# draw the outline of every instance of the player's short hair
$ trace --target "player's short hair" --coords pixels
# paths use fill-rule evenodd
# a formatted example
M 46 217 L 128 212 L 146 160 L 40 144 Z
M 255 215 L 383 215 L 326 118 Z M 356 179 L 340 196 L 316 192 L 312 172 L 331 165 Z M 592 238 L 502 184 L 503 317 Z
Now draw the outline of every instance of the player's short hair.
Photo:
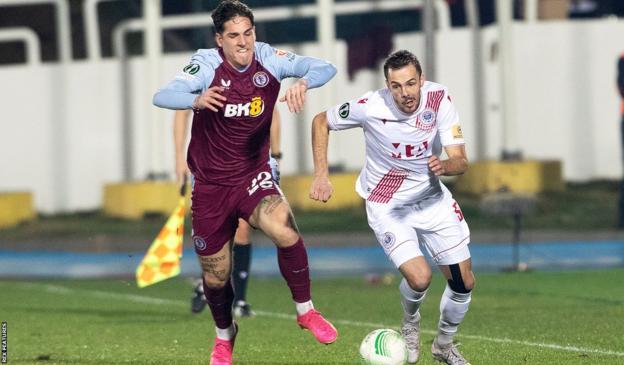
M 388 75 L 388 70 L 391 69 L 396 70 L 404 67 L 411 64 L 415 67 L 420 76 L 422 73 L 422 68 L 418 59 L 414 54 L 409 51 L 405 50 L 400 50 L 391 54 L 386 60 L 383 67 L 384 75 L 387 81 Z
M 224 23 L 238 16 L 248 18 L 253 26 L 254 24 L 254 16 L 252 10 L 245 4 L 237 0 L 225 0 L 220 2 L 211 15 L 214 25 L 214 29 L 216 33 L 222 33 L 224 29 Z

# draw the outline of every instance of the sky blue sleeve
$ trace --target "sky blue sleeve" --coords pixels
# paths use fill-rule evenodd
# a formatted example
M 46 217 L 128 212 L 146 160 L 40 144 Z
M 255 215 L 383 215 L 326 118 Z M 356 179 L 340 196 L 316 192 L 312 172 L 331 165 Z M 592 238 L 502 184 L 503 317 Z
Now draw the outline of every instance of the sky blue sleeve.
M 153 104 L 161 108 L 176 109 L 191 109 L 194 101 L 197 96 L 207 89 L 212 82 L 215 73 L 215 69 L 220 62 L 220 58 L 217 53 L 212 50 L 199 50 L 191 59 L 190 63 L 171 81 L 158 90 L 153 97 Z
M 312 57 L 302 56 L 297 55 L 291 52 L 276 49 L 265 43 L 257 42 L 257 53 L 263 65 L 280 81 L 288 77 L 302 78 L 308 80 L 308 88 L 315 88 L 323 85 L 333 78 L 336 73 L 336 67 L 327 61 Z

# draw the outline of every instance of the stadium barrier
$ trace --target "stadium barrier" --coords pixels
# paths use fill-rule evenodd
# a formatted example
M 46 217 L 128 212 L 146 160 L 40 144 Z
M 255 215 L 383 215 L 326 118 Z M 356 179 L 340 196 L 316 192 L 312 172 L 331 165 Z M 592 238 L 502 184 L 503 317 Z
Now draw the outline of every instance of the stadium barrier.
M 168 215 L 175 207 L 178 201 L 179 188 L 176 183 L 167 181 L 142 181 L 138 182 L 105 184 L 104 189 L 103 206 L 105 214 L 112 217 L 128 219 L 140 219 L 149 214 L 157 214 Z M 341 173 L 331 175 L 330 180 L 333 185 L 335 193 L 326 204 L 309 199 L 309 191 L 312 180 L 312 175 L 304 175 L 282 176 L 281 181 L 281 187 L 291 206 L 296 209 L 317 211 L 322 210 L 336 210 L 363 207 L 363 201 L 354 190 L 357 173 Z
M 143 181 L 139 182 L 119 183 L 107 184 L 104 188 L 104 213 L 109 216 L 118 218 L 131 219 L 140 219 L 149 214 L 156 214 L 169 215 L 177 205 L 180 189 L 175 182 L 163 181 Z M 191 198 L 189 193 L 186 198 Z
M 504 191 L 508 192 L 533 193 L 563 191 L 565 186 L 562 176 L 562 166 L 561 161 L 549 160 L 540 161 L 534 160 L 524 161 L 480 161 L 471 163 L 467 172 L 458 178 L 455 188 L 458 192 L 479 194 Z
M 30 192 L 0 192 L 0 228 L 9 228 L 17 225 L 21 223 L 35 219 L 36 215 L 34 207 L 32 193 Z
M 291 206 L 295 209 L 314 211 L 347 209 L 363 207 L 364 200 L 354 191 L 358 173 L 337 173 L 329 176 L 334 189 L 334 193 L 329 201 L 324 203 L 318 201 L 310 200 L 309 195 L 310 187 L 313 179 L 312 175 L 299 175 L 285 176 L 281 178 L 281 187 Z

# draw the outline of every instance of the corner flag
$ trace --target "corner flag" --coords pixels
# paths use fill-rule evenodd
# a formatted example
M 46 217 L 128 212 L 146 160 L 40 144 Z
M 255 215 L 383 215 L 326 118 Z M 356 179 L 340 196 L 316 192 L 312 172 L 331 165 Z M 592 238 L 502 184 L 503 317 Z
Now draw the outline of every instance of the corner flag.
M 180 273 L 180 260 L 182 256 L 182 252 L 184 228 L 184 220 L 186 209 L 186 200 L 185 196 L 186 186 L 186 179 L 180 191 L 181 195 L 178 204 L 157 236 L 152 243 L 140 264 L 136 270 L 136 279 L 138 287 L 142 288 L 159 282 L 175 276 Z

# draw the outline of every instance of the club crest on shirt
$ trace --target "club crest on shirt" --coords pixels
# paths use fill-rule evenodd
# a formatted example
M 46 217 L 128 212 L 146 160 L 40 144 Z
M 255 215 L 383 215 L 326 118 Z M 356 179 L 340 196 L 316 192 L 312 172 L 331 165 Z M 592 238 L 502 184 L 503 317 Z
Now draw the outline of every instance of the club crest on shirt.
M 200 69 L 200 66 L 197 64 L 189 64 L 183 68 L 183 72 L 191 75 L 195 75 Z
M 207 246 L 206 242 L 205 241 L 202 237 L 198 236 L 194 236 L 193 238 L 193 242 L 195 246 L 198 250 L 204 250 Z
M 385 232 L 382 239 L 382 244 L 385 249 L 387 249 L 391 248 L 395 241 L 395 236 L 394 234 L 390 232 Z
M 267 74 L 263 71 L 259 71 L 254 74 L 252 79 L 255 86 L 259 87 L 263 87 L 267 85 L 269 81 L 269 78 Z
M 452 128 L 452 134 L 454 139 L 459 139 L 463 138 L 463 135 L 462 130 L 460 125 L 453 125 Z
M 346 119 L 349 115 L 350 111 L 350 107 L 349 103 L 343 103 L 339 108 L 338 113 L 341 118 Z
M 416 128 L 420 129 L 424 131 L 428 131 L 432 129 L 435 125 L 436 119 L 436 114 L 433 110 L 429 109 L 426 109 L 426 110 L 419 114 L 419 115 L 416 122 Z

